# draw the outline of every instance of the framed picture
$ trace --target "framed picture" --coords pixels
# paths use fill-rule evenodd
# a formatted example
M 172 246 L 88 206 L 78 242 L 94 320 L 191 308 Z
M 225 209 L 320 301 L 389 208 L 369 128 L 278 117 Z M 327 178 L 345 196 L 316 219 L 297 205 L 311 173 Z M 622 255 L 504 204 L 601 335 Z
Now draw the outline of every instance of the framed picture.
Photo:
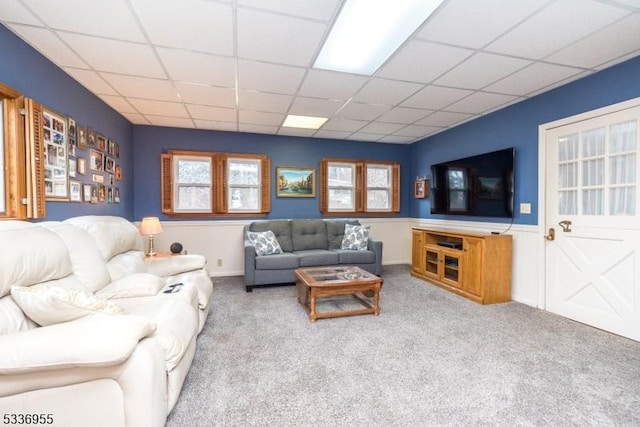
M 315 168 L 295 167 L 288 167 L 282 166 L 276 168 L 277 190 L 277 197 L 315 197 Z
M 77 126 L 76 128 L 77 148 L 85 151 L 88 147 L 87 130 L 86 128 L 81 126 Z
M 414 197 L 420 199 L 428 197 L 429 188 L 428 187 L 428 180 L 420 178 L 419 178 L 415 180 L 414 189 Z
M 121 166 L 115 166 L 115 170 L 114 174 L 115 176 L 115 180 L 120 181 L 122 178 L 122 170 Z
M 90 169 L 96 171 L 103 171 L 104 169 L 104 155 L 105 154 L 100 151 L 94 149 L 90 149 Z
M 83 158 L 77 158 L 77 163 L 76 167 L 77 173 L 81 175 L 85 175 L 86 173 L 86 160 Z
M 69 164 L 68 165 L 68 175 L 71 179 L 76 177 L 76 170 L 77 162 L 76 158 L 72 157 L 69 157 L 68 160 Z
M 119 187 L 114 187 L 114 202 L 116 203 L 120 203 L 120 191 Z
M 115 165 L 115 161 L 113 158 L 106 156 L 105 155 L 104 162 L 104 170 L 109 173 L 113 174 L 114 173 Z
M 104 183 L 104 176 L 101 174 L 92 174 L 92 181 L 96 183 Z
M 95 129 L 87 127 L 87 137 L 88 145 L 91 146 L 95 146 L 96 144 L 96 133 Z
M 90 184 L 84 184 L 83 187 L 83 200 L 86 202 L 91 202 L 92 194 L 92 187 L 94 187 Z
M 45 160 L 45 195 L 47 200 L 69 200 L 69 166 L 68 123 L 67 118 L 44 107 L 43 116 L 44 120 L 43 125 Z
M 104 152 L 106 149 L 106 138 L 104 135 L 98 134 L 97 133 L 96 140 L 96 148 L 101 151 Z
M 82 186 L 80 182 L 73 180 L 72 179 L 69 183 L 69 190 L 70 196 L 69 200 L 73 202 L 81 202 L 82 200 Z

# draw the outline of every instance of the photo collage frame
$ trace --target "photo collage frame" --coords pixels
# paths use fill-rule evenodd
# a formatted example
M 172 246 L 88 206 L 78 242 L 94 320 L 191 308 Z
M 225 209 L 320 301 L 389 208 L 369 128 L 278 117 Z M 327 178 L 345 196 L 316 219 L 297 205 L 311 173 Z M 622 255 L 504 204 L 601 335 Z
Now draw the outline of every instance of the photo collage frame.
M 47 200 L 94 203 L 120 203 L 121 198 L 118 183 L 122 178 L 122 168 L 120 164 L 120 144 L 91 127 L 78 124 L 73 117 L 66 117 L 45 108 L 43 125 L 45 148 L 45 192 Z

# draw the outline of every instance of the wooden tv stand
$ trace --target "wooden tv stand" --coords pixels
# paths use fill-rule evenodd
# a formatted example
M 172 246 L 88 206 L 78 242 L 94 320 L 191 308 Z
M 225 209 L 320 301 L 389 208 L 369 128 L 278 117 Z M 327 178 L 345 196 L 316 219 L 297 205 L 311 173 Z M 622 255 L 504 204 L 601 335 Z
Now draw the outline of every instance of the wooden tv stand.
M 417 228 L 412 228 L 412 275 L 425 280 L 481 304 L 489 304 L 511 301 L 512 247 L 512 236 L 504 234 L 485 234 Z

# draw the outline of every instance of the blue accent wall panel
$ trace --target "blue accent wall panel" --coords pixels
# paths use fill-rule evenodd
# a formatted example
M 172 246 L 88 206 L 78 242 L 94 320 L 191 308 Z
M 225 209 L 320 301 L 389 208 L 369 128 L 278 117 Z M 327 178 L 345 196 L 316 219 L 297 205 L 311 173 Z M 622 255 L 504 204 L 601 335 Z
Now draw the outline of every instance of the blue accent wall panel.
M 640 56 L 610 68 L 459 126 L 411 145 L 411 177 L 430 175 L 430 166 L 434 164 L 515 146 L 515 211 L 514 224 L 538 224 L 538 129 L 539 125 L 627 100 L 640 97 Z M 498 222 L 509 222 L 510 219 L 480 218 L 457 215 L 430 215 L 430 199 L 412 199 L 409 210 L 409 217 Z M 532 214 L 519 214 L 519 203 L 532 203 Z
M 121 202 L 112 204 L 104 203 L 93 204 L 86 202 L 81 203 L 52 201 L 47 202 L 47 220 L 61 220 L 72 216 L 92 214 L 102 215 L 106 214 L 122 216 L 133 220 L 133 168 L 132 147 L 133 125 L 94 95 L 89 92 L 66 73 L 24 42 L 5 27 L 0 24 L 0 48 L 3 58 L 0 62 L 0 81 L 49 108 L 61 114 L 73 117 L 79 125 L 92 127 L 107 137 L 111 138 L 120 144 L 120 158 L 115 162 L 123 167 L 123 179 L 113 183 L 120 188 Z M 87 159 L 87 174 L 83 176 L 79 175 L 75 179 L 84 183 L 91 183 L 91 173 L 88 160 L 89 151 L 77 150 L 78 155 Z
M 139 219 L 145 216 L 158 216 L 164 219 L 172 219 L 161 214 L 160 197 L 160 154 L 173 149 L 204 151 L 265 154 L 271 159 L 271 192 L 272 198 L 270 218 L 320 218 L 318 169 L 321 158 L 326 157 L 396 161 L 401 165 L 401 183 L 404 189 L 410 181 L 408 147 L 401 145 L 304 138 L 268 135 L 145 126 L 134 126 L 134 154 L 136 166 L 134 176 L 134 192 L 136 196 L 134 204 L 135 218 Z M 279 166 L 312 167 L 316 169 L 316 196 L 312 198 L 288 198 L 276 197 L 276 188 L 275 169 Z M 408 216 L 409 194 L 405 192 L 401 198 L 401 211 L 399 216 Z

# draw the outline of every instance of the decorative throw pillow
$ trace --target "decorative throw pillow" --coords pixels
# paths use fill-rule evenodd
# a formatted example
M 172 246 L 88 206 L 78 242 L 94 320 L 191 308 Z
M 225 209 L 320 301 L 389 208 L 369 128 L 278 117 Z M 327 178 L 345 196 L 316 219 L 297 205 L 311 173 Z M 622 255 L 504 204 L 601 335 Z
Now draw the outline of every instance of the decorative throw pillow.
M 263 232 L 257 232 L 247 231 L 247 239 L 250 245 L 254 247 L 257 255 L 258 256 L 277 254 L 283 253 L 275 234 L 270 230 Z
M 368 246 L 369 226 L 346 224 L 345 227 L 345 231 L 341 246 L 341 249 L 346 250 L 357 250 L 362 251 L 367 250 Z
M 124 309 L 110 301 L 99 298 L 90 292 L 40 284 L 26 287 L 22 286 L 12 286 L 10 295 L 28 317 L 41 326 L 56 324 L 98 314 L 125 314 Z

